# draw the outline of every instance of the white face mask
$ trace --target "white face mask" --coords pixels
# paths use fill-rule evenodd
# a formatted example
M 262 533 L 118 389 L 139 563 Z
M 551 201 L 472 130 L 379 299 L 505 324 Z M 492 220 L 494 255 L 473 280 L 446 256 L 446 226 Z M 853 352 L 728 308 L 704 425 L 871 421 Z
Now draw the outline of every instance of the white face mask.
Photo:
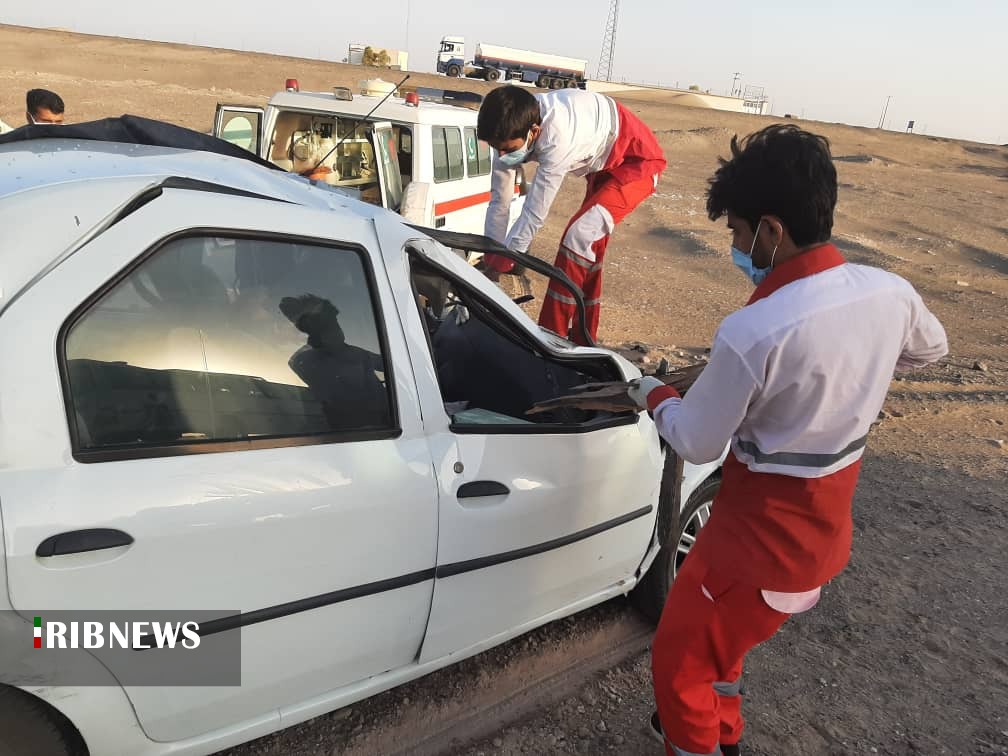
M 531 149 L 531 131 L 529 131 L 524 145 L 516 150 L 498 156 L 500 162 L 509 167 L 513 167 L 518 165 L 526 159 Z
M 59 125 L 63 125 L 63 122 L 54 122 L 40 121 L 36 120 L 34 116 L 30 113 L 27 113 L 31 125 L 50 125 L 54 126 Z

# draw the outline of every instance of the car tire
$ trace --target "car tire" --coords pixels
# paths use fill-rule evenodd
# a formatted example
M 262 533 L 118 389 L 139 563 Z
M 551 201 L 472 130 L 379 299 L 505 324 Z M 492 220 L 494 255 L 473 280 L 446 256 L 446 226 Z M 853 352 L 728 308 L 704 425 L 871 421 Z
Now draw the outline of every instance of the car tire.
M 40 700 L 16 688 L 0 686 L 0 753 L 4 756 L 35 756 L 40 753 L 49 756 L 87 756 L 88 750 L 80 736 L 66 718 Z
M 446 74 L 447 76 L 456 78 L 461 76 L 461 67 L 456 64 L 452 64 L 447 67 Z
M 486 70 L 485 79 L 488 81 L 495 82 L 501 79 L 501 72 L 496 69 L 491 68 Z
M 536 86 L 547 90 L 550 86 L 551 81 L 550 77 L 544 76 L 539 76 L 536 81 Z
M 559 89 L 564 87 L 564 81 L 558 78 L 550 80 L 550 89 L 555 90 Z
M 566 87 L 573 89 L 579 87 L 579 83 L 576 79 L 571 79 L 566 81 Z
M 661 548 L 652 565 L 630 595 L 633 605 L 656 624 L 659 620 L 668 594 L 680 566 L 700 529 L 708 520 L 712 504 L 721 483 L 720 477 L 714 476 L 704 481 L 694 490 L 681 510 L 677 521 L 671 522 L 671 515 L 678 498 L 674 494 L 679 472 L 676 455 L 669 452 L 662 481 L 659 506 L 658 531 L 662 538 Z

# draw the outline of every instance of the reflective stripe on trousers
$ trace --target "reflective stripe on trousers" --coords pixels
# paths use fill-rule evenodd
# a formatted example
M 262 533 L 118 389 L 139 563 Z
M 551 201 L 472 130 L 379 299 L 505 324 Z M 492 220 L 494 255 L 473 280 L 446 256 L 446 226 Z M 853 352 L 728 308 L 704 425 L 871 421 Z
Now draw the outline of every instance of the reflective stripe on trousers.
M 718 754 L 718 747 L 737 744 L 744 730 L 740 681 L 746 652 L 772 636 L 788 616 L 767 606 L 758 588 L 740 583 L 732 576 L 709 566 L 695 549 L 685 560 L 672 586 L 652 646 L 652 669 L 656 703 L 670 754 L 674 743 L 681 753 Z
M 720 748 L 710 752 L 700 753 L 691 751 L 687 751 L 679 748 L 673 744 L 669 743 L 674 756 L 721 756 Z
M 617 224 L 655 190 L 655 183 L 653 175 L 622 185 L 604 171 L 587 176 L 587 191 L 581 207 L 568 224 L 561 241 L 554 264 L 582 289 L 586 302 L 586 329 L 593 340 L 597 337 L 602 291 L 603 264 L 610 235 Z M 575 317 L 574 301 L 567 291 L 551 280 L 539 318 L 539 324 L 553 332 L 567 337 Z M 578 328 L 570 335 L 577 341 L 581 340 Z

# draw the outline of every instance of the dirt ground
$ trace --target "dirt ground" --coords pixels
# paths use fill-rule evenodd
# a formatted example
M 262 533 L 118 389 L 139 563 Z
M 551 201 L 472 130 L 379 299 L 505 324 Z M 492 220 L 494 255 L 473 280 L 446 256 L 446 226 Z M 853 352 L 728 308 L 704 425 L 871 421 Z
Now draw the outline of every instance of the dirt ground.
M 855 503 L 855 545 L 850 567 L 828 586 L 818 608 L 788 622 L 780 634 L 752 654 L 745 679 L 748 754 L 1008 754 L 1008 583 L 1004 548 L 1008 489 L 1008 147 L 812 122 L 798 123 L 831 139 L 841 184 L 834 239 L 850 260 L 882 267 L 910 279 L 946 327 L 952 353 L 937 366 L 893 383 L 885 412 L 871 438 Z M 667 105 L 656 91 L 619 96 L 656 131 L 670 163 L 656 194 L 618 228 L 609 247 L 600 338 L 611 345 L 640 342 L 680 363 L 702 356 L 720 319 L 745 302 L 750 286 L 730 263 L 725 224 L 708 222 L 703 207 L 705 183 L 734 133 L 746 134 L 778 119 Z M 217 102 L 263 103 L 292 75 L 308 90 L 355 84 L 367 74 L 354 66 L 0 26 L 0 118 L 15 126 L 23 121 L 23 91 L 41 85 L 63 95 L 71 122 L 130 112 L 207 131 Z M 652 708 L 647 658 L 643 656 L 607 673 L 565 703 L 457 754 L 658 753 L 639 732 Z M 550 260 L 565 222 L 579 202 L 583 186 L 570 179 L 531 251 Z M 338 753 L 339 744 L 314 738 L 283 740 L 286 746 L 249 748 L 248 753 Z M 443 76 L 414 75 L 415 84 L 445 86 Z

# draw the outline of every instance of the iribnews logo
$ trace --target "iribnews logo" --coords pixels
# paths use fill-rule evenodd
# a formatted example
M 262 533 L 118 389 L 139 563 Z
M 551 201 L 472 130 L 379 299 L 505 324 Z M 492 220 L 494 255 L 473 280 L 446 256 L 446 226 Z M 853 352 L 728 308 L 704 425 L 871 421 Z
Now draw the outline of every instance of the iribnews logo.
M 137 621 L 127 622 L 98 622 L 94 621 L 44 622 L 40 616 L 34 616 L 34 649 L 82 649 L 91 650 L 120 648 L 136 650 L 179 647 L 189 650 L 198 648 L 200 644 L 199 623 L 194 621 L 180 622 Z

